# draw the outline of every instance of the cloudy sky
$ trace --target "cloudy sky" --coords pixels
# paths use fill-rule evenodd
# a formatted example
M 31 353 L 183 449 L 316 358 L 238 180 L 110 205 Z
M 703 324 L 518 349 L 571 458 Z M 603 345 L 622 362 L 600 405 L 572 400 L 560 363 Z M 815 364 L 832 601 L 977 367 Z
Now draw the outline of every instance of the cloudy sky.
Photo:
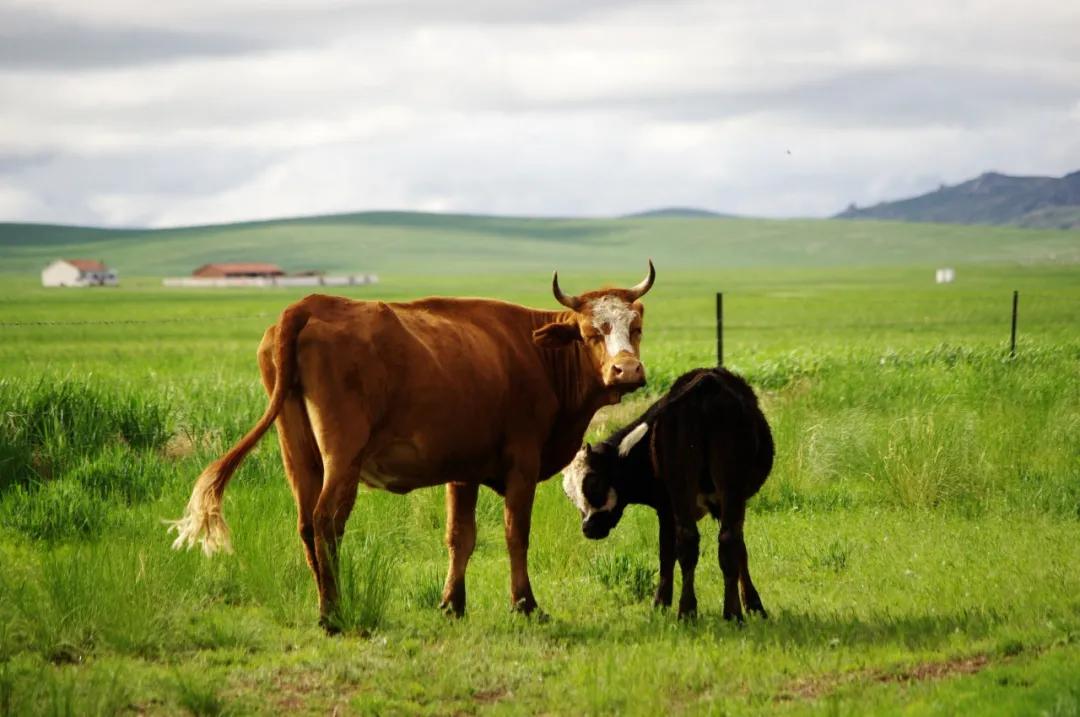
M 415 2 L 323 0 L 0 0 L 0 219 L 126 226 L 166 226 L 384 208 L 525 215 L 605 216 L 676 204 L 758 216 L 826 216 L 847 206 L 912 195 L 991 170 L 1056 176 L 1080 168 L 1080 3 L 1060 0 L 871 3 L 860 1 L 640 2 L 629 0 L 422 0 Z

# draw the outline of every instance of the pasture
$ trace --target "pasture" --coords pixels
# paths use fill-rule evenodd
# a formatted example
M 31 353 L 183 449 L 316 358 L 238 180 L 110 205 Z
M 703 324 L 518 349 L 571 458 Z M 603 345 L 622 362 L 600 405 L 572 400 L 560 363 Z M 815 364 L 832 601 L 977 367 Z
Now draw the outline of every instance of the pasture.
M 674 272 L 662 264 L 647 306 L 643 351 L 651 386 L 598 416 L 591 435 L 607 435 L 686 369 L 714 362 L 713 291 L 725 290 L 725 362 L 758 387 L 777 442 L 777 461 L 770 480 L 751 504 L 745 531 L 752 569 L 771 619 L 724 623 L 714 524 L 703 522 L 698 581 L 700 618 L 686 623 L 650 607 L 656 567 L 656 528 L 652 510 L 632 507 L 608 540 L 589 543 L 556 478 L 541 485 L 534 510 L 530 571 L 546 621 L 510 615 L 501 503 L 490 491 L 480 494 L 478 548 L 469 567 L 469 615 L 455 622 L 436 611 L 445 568 L 442 488 L 396 496 L 362 489 L 346 535 L 344 575 L 353 629 L 329 639 L 316 626 L 315 592 L 295 530 L 295 513 L 273 437 L 267 436 L 240 470 L 224 501 L 236 552 L 211 559 L 171 551 L 161 519 L 179 517 L 197 473 L 251 426 L 266 405 L 253 355 L 263 330 L 298 291 L 169 291 L 147 278 L 115 290 L 51 293 L 13 276 L 0 282 L 0 714 L 251 713 L 505 714 L 1008 713 L 1080 713 L 1080 272 L 1075 264 L 1045 264 L 1042 243 L 1033 264 L 958 264 L 960 284 L 932 286 L 932 268 L 814 268 L 694 270 L 685 256 Z M 532 258 L 525 273 L 385 274 L 380 286 L 349 291 L 352 297 L 394 299 L 432 294 L 495 296 L 537 307 L 552 307 L 548 274 Z M 624 260 L 614 276 L 594 265 L 564 274 L 567 291 L 639 278 L 641 268 Z M 1019 355 L 1006 355 L 1012 289 L 1021 290 Z M 1046 241 L 1075 253 L 1076 234 L 1059 233 Z

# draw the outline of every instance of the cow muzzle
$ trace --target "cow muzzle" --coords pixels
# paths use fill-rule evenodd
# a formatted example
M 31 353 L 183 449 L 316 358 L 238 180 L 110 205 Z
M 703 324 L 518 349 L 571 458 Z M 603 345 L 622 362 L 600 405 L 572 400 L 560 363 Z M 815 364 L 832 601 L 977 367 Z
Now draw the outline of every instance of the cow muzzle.
M 646 379 L 644 366 L 638 358 L 629 354 L 622 354 L 611 361 L 605 368 L 603 374 L 603 380 L 607 387 L 624 389 L 630 391 L 646 385 Z
M 611 515 L 606 512 L 597 512 L 582 521 L 582 531 L 585 537 L 592 540 L 598 540 L 606 538 L 609 534 L 614 525 Z

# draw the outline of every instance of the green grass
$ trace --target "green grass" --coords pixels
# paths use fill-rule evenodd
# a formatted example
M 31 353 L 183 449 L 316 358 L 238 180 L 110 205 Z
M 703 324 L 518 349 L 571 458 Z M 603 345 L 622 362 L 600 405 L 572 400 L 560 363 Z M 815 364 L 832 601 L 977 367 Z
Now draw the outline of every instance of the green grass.
M 1080 701 L 1080 426 L 1080 270 L 1073 264 L 1016 266 L 959 264 L 960 285 L 934 287 L 927 268 L 672 271 L 658 261 L 659 280 L 647 303 L 644 349 L 653 394 L 686 369 L 714 361 L 713 291 L 725 290 L 725 359 L 758 386 L 777 440 L 777 467 L 749 511 L 747 537 L 756 582 L 771 616 L 739 628 L 721 620 L 722 581 L 715 557 L 716 526 L 704 523 L 698 586 L 701 619 L 686 624 L 650 607 L 656 564 L 656 523 L 650 511 L 632 508 L 608 541 L 587 542 L 556 478 L 540 486 L 534 513 L 530 569 L 538 598 L 550 621 L 528 620 L 510 614 L 501 502 L 485 490 L 478 506 L 479 542 L 469 570 L 469 615 L 448 621 L 436 609 L 444 568 L 442 488 L 401 496 L 362 490 L 345 536 L 343 638 L 326 638 L 317 627 L 314 587 L 296 534 L 294 508 L 272 436 L 250 455 L 225 497 L 236 553 L 212 559 L 171 551 L 161 520 L 179 516 L 197 472 L 251 426 L 266 405 L 253 355 L 264 328 L 299 291 L 165 291 L 149 281 L 110 291 L 44 291 L 19 278 L 0 283 L 0 663 L 0 714 L 246 713 L 631 713 L 1078 713 Z M 550 307 L 549 276 L 538 270 L 512 275 L 392 276 L 355 297 L 404 298 L 431 293 L 493 296 Z M 599 414 L 589 437 L 601 437 L 643 408 L 647 395 Z M 567 291 L 640 278 L 624 265 L 618 273 L 569 271 Z M 1018 357 L 1007 356 L 1011 289 L 1022 291 Z

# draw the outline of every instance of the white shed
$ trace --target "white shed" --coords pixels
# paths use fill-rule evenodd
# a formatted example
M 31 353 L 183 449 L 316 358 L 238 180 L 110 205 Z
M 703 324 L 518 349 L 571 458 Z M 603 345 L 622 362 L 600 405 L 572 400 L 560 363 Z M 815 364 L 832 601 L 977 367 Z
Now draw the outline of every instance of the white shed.
M 115 286 L 119 283 L 116 271 L 107 267 L 103 262 L 97 260 L 75 259 L 59 259 L 48 265 L 42 272 L 42 286 L 47 287 Z
M 938 284 L 944 284 L 953 283 L 955 280 L 955 269 L 947 267 L 937 269 L 935 275 L 935 282 Z

